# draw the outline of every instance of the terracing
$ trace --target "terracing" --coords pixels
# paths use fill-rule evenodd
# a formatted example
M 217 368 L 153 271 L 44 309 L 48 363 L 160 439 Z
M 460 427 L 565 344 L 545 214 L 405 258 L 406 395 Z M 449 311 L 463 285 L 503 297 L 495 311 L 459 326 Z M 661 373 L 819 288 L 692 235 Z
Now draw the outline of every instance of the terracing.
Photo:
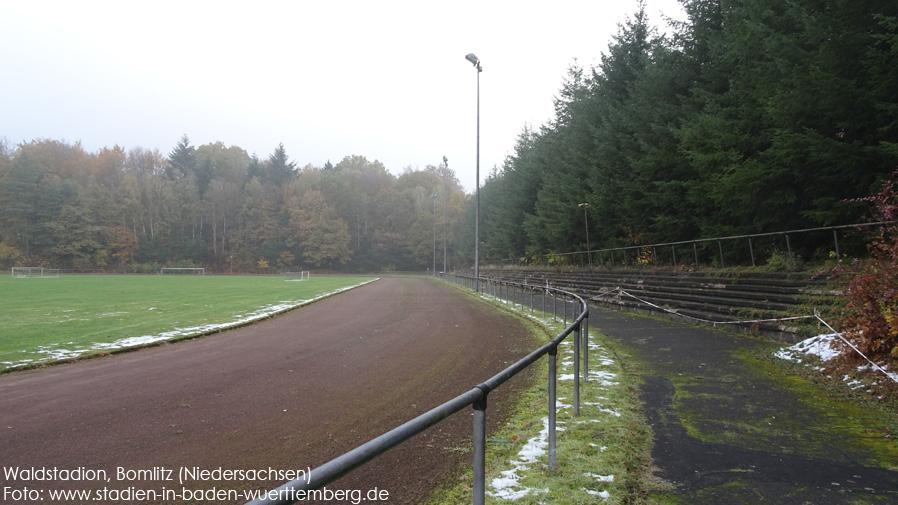
M 803 339 L 816 330 L 816 322 L 810 318 L 798 319 L 785 319 L 798 316 L 813 316 L 816 308 L 837 302 L 839 296 L 824 280 L 812 280 L 809 273 L 740 272 L 631 270 L 602 270 L 584 271 L 488 269 L 480 271 L 483 277 L 530 285 L 548 285 L 577 293 L 597 305 L 644 314 L 674 318 L 699 323 L 710 324 L 748 333 L 757 333 L 791 342 Z

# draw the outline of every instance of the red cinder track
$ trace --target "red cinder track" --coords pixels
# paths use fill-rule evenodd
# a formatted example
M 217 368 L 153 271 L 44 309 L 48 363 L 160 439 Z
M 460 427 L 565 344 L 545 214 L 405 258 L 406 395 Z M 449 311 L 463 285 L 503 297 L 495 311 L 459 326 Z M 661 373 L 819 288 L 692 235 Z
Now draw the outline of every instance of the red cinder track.
M 386 278 L 258 324 L 212 336 L 108 357 L 0 376 L 0 466 L 18 469 L 44 468 L 106 470 L 111 482 L 79 480 L 10 481 L 0 473 L 0 485 L 18 489 L 182 489 L 176 475 L 182 467 L 210 469 L 310 469 L 473 387 L 536 347 L 525 325 L 435 280 L 417 278 Z M 391 503 L 418 503 L 461 463 L 471 460 L 472 415 L 467 409 L 335 483 L 329 489 L 387 490 Z M 226 479 L 184 483 L 190 489 L 266 489 L 282 482 Z M 526 384 L 521 378 L 491 394 L 487 418 L 493 425 L 502 417 L 509 392 Z M 165 477 L 168 469 L 175 480 L 119 481 L 116 469 L 161 471 L 143 473 L 144 478 Z

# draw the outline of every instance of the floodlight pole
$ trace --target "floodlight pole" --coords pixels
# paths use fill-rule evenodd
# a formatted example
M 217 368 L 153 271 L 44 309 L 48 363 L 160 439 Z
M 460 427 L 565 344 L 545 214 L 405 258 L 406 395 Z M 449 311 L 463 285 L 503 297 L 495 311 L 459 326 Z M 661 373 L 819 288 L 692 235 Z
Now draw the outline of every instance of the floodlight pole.
M 585 226 L 586 236 L 587 254 L 589 262 L 589 267 L 592 271 L 592 263 L 591 258 L 589 238 L 588 231 L 588 221 L 587 210 L 590 206 L 588 202 L 578 204 L 578 206 L 583 208 L 584 212 Z
M 447 206 L 446 197 L 448 193 L 446 186 L 445 179 L 443 182 L 444 189 L 443 194 L 443 256 L 443 267 L 442 271 L 443 273 L 447 272 L 447 230 L 446 207 Z M 448 159 L 444 154 L 443 159 L 447 174 L 448 172 Z
M 433 215 L 433 231 L 432 254 L 432 275 L 436 276 L 435 268 L 436 252 L 436 248 L 435 244 L 436 238 L 436 227 L 435 208 L 435 204 L 438 193 L 436 192 L 432 192 L 431 195 L 433 206 L 432 217 Z
M 476 156 L 476 176 L 475 199 L 475 271 L 474 275 L 475 279 L 475 292 L 479 292 L 479 215 L 480 209 L 479 186 L 480 137 L 480 106 L 479 77 L 482 70 L 479 58 L 471 52 L 465 58 L 473 64 L 477 71 L 477 133 Z

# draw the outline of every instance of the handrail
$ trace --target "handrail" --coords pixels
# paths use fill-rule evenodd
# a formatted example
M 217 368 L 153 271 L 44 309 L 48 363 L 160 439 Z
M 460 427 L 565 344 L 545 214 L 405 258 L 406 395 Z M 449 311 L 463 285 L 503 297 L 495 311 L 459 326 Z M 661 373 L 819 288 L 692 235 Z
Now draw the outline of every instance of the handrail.
M 545 257 L 552 256 L 561 257 L 599 254 L 610 252 L 612 265 L 614 261 L 614 252 L 650 249 L 679 246 L 692 244 L 694 249 L 695 265 L 698 269 L 698 253 L 695 249 L 696 244 L 708 242 L 718 242 L 721 266 L 724 266 L 723 250 L 720 242 L 741 239 L 748 239 L 752 265 L 755 266 L 755 255 L 751 240 L 754 238 L 782 236 L 786 238 L 787 255 L 794 262 L 789 239 L 789 235 L 823 231 L 832 231 L 836 257 L 840 256 L 838 236 L 836 230 L 894 224 L 896 221 L 881 221 L 879 222 L 863 223 L 810 228 L 773 232 L 694 239 L 670 242 L 635 245 L 559 253 L 544 255 Z M 513 258 L 492 260 L 498 263 L 519 261 Z M 673 262 L 677 263 L 676 250 L 673 249 Z
M 689 244 L 697 242 L 708 242 L 728 240 L 748 238 L 753 238 L 803 233 L 818 231 L 831 231 L 840 229 L 873 226 L 886 224 L 890 224 L 893 222 L 877 222 L 873 223 L 867 223 L 810 228 L 773 232 L 715 237 L 660 243 L 641 245 L 627 246 L 615 248 L 595 249 L 584 251 L 565 253 L 561 253 L 558 255 L 564 255 L 584 253 L 605 252 L 613 250 L 621 250 L 679 245 Z
M 509 287 L 514 287 L 511 303 L 515 303 L 516 289 L 521 287 L 522 297 L 525 289 L 530 289 L 532 310 L 533 292 L 539 290 L 545 312 L 545 296 L 552 296 L 554 303 L 560 294 L 567 304 L 567 297 L 580 307 L 579 313 L 569 325 L 553 339 L 490 378 L 469 390 L 385 433 L 311 470 L 302 477 L 288 482 L 246 505 L 292 504 L 304 499 L 306 493 L 323 487 L 467 407 L 472 406 L 474 410 L 473 491 L 473 504 L 482 505 L 485 500 L 485 416 L 488 394 L 544 356 L 549 354 L 549 468 L 554 470 L 556 466 L 556 437 L 555 420 L 557 405 L 556 390 L 557 368 L 556 358 L 558 345 L 572 333 L 577 333 L 574 340 L 575 354 L 575 370 L 579 371 L 579 349 L 587 350 L 588 306 L 580 296 L 570 292 L 545 286 L 538 286 L 459 275 L 451 275 L 451 282 L 458 284 L 474 282 L 485 292 L 492 290 L 495 295 L 498 285 Z M 579 386 L 580 374 L 574 373 L 574 414 L 579 414 Z M 588 362 L 584 360 L 583 377 L 585 381 L 588 376 Z M 567 323 L 567 309 L 565 304 L 563 324 Z M 450 281 L 449 275 L 443 274 L 443 280 Z

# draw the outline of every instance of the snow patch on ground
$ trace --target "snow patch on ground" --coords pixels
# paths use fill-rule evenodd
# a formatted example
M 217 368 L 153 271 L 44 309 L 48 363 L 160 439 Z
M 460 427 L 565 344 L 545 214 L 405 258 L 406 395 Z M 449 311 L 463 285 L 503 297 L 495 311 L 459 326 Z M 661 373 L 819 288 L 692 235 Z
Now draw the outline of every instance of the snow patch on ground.
M 599 475 L 591 473 L 585 473 L 584 475 L 588 477 L 591 477 L 597 480 L 597 482 L 613 482 L 614 480 L 614 475 L 606 475 L 608 476 Z
M 35 358 L 24 358 L 15 362 L 1 362 L 9 368 L 14 368 L 49 361 L 76 358 L 89 351 L 121 349 L 136 346 L 145 345 L 180 337 L 205 334 L 234 327 L 265 318 L 290 309 L 295 308 L 374 281 L 374 280 L 346 287 L 305 300 L 282 301 L 276 304 L 271 304 L 254 311 L 236 316 L 229 322 L 209 324 L 175 329 L 157 334 L 122 338 L 110 343 L 94 343 L 86 347 L 69 349 L 62 347 L 64 344 L 41 346 L 34 350 L 25 352 L 39 356 Z M 106 313 L 98 316 L 106 317 L 124 314 L 125 313 Z M 146 310 L 159 310 L 153 306 Z
M 837 357 L 840 353 L 837 343 L 840 334 L 827 334 L 811 337 L 791 346 L 776 352 L 775 356 L 785 360 L 801 363 L 802 359 L 801 355 L 810 355 L 817 356 L 821 361 L 825 362 Z
M 549 494 L 549 490 L 528 487 L 521 482 L 539 459 L 547 457 L 548 445 L 548 417 L 542 418 L 543 428 L 535 437 L 529 439 L 513 460 L 509 462 L 510 468 L 501 472 L 499 476 L 490 481 L 486 493 L 491 497 L 507 501 L 516 501 L 532 495 Z M 577 424 L 590 423 L 600 423 L 609 416 L 621 417 L 620 413 L 608 408 L 603 403 L 581 399 L 581 405 L 595 408 L 593 412 L 599 413 L 598 417 L 585 416 L 574 422 Z M 590 381 L 606 386 L 614 386 L 620 383 L 610 380 L 618 377 L 613 372 L 591 369 L 589 373 Z M 585 493 L 607 501 L 611 494 L 605 490 L 595 490 L 582 488 Z M 596 480 L 597 483 L 614 483 L 614 475 L 603 475 L 588 473 L 586 475 Z M 603 354 L 599 359 L 590 362 L 599 366 L 610 366 L 617 363 Z M 560 396 L 556 398 L 557 411 L 571 409 L 573 405 L 564 402 L 565 397 Z M 561 367 L 572 372 L 573 361 L 568 355 L 561 359 Z M 559 373 L 557 381 L 573 381 L 576 373 Z M 571 340 L 565 340 L 561 344 L 565 352 L 572 353 Z M 590 351 L 603 351 L 602 347 L 591 343 L 589 347 Z M 563 422 L 557 421 L 557 432 L 564 432 Z M 607 446 L 590 445 L 602 452 L 607 451 Z M 596 397 L 595 400 L 608 400 L 602 397 Z
M 806 356 L 815 356 L 822 362 L 826 362 L 838 357 L 841 353 L 838 343 L 841 333 L 819 335 L 806 339 L 798 343 L 774 353 L 776 357 L 801 364 Z M 888 371 L 887 365 L 879 364 L 875 365 L 870 364 L 860 366 L 856 369 L 860 372 L 868 371 L 883 374 L 893 381 L 898 382 L 898 373 Z M 846 374 L 842 379 L 850 389 L 857 389 L 867 386 L 861 381 L 853 378 Z M 821 370 L 821 367 L 816 367 Z
M 538 490 L 520 485 L 520 477 L 519 473 L 537 462 L 540 456 L 547 453 L 548 445 L 548 417 L 542 419 L 543 427 L 536 437 L 530 438 L 517 454 L 517 458 L 510 462 L 512 469 L 500 472 L 501 477 L 494 478 L 490 484 L 491 490 L 485 491 L 489 496 L 505 500 L 517 500 L 537 491 L 548 492 L 548 490 Z

